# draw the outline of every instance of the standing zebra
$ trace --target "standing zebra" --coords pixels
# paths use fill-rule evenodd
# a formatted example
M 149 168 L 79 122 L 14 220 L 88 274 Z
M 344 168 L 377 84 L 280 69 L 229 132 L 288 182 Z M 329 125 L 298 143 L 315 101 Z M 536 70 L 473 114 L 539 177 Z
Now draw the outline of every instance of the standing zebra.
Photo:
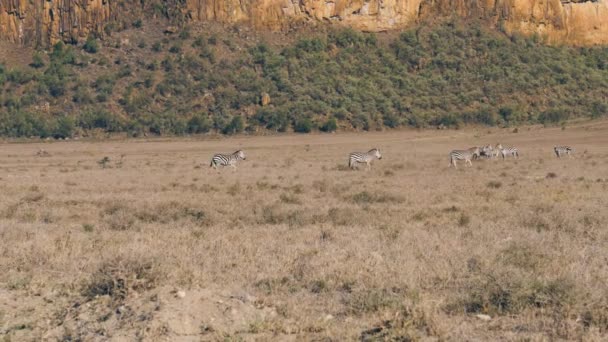
M 514 147 L 504 147 L 501 145 L 499 146 L 501 146 L 500 150 L 503 160 L 508 156 L 512 156 L 516 158 L 520 157 L 519 156 L 518 149 Z
M 465 165 L 469 164 L 469 166 L 473 166 L 471 161 L 474 157 L 474 151 L 470 151 L 472 150 L 470 149 L 466 150 L 455 150 L 451 151 L 449 155 L 450 157 L 450 162 L 449 167 L 453 165 L 456 170 L 457 168 L 456 160 L 463 160 L 465 161 Z
M 217 166 L 231 166 L 236 172 L 236 163 L 240 160 L 245 160 L 246 158 L 244 153 L 241 149 L 231 154 L 215 154 L 211 160 L 210 166 L 217 170 Z
M 495 147 L 493 148 L 492 153 L 492 157 L 494 158 L 498 158 L 500 154 L 503 147 L 500 143 L 497 143 Z
M 366 153 L 360 152 L 353 152 L 349 154 L 349 167 L 354 170 L 357 163 L 364 163 L 367 165 L 367 169 L 371 169 L 371 162 L 375 159 L 382 159 L 379 149 L 374 148 Z
M 488 158 L 490 157 L 491 151 L 491 146 L 489 145 L 485 145 L 487 146 L 482 146 L 480 149 L 480 156 L 482 156 Z
M 574 149 L 569 146 L 555 146 L 554 149 L 554 151 L 557 157 L 560 158 L 562 154 L 567 154 L 570 159 L 572 153 L 574 152 Z
M 472 147 L 466 150 L 469 151 L 472 153 L 473 159 L 476 159 L 480 157 L 481 153 L 481 151 L 479 147 Z

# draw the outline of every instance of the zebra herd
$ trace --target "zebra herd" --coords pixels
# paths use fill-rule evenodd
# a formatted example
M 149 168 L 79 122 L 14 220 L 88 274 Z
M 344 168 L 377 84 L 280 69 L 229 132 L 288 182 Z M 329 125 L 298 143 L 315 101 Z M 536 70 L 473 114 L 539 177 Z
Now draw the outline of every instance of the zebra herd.
M 488 145 L 480 147 L 474 147 L 464 150 L 452 150 L 449 155 L 450 159 L 449 167 L 453 166 L 457 168 L 456 160 L 464 160 L 466 165 L 472 166 L 472 160 L 483 157 L 488 159 L 501 157 L 504 159 L 510 156 L 517 158 L 519 157 L 519 150 L 514 147 L 504 146 L 499 143 L 496 146 Z M 358 168 L 358 164 L 366 164 L 366 169 L 370 170 L 372 161 L 376 159 L 382 159 L 382 156 L 378 148 L 374 148 L 366 152 L 353 152 L 349 154 L 348 163 L 349 168 L 354 169 Z M 230 166 L 236 171 L 236 165 L 238 161 L 246 159 L 245 153 L 240 149 L 231 154 L 214 154 L 209 165 L 215 169 L 219 166 L 225 167 Z M 558 159 L 563 155 L 570 157 L 575 150 L 569 146 L 555 146 L 554 151 Z
M 464 150 L 454 150 L 450 152 L 450 162 L 449 166 L 453 166 L 457 169 L 456 160 L 464 160 L 466 165 L 472 166 L 471 160 L 483 157 L 490 159 L 493 158 L 498 158 L 500 155 L 504 159 L 509 156 L 516 158 L 520 157 L 519 156 L 519 152 L 517 148 L 513 147 L 508 147 L 502 146 L 499 142 L 496 146 L 488 145 L 480 147 L 474 147 Z
M 519 150 L 515 147 L 504 146 L 499 143 L 496 146 L 488 145 L 481 147 L 474 147 L 464 150 L 454 150 L 450 152 L 450 162 L 449 167 L 453 166 L 457 169 L 456 160 L 464 160 L 466 166 L 467 165 L 472 166 L 472 160 L 477 158 L 484 157 L 489 159 L 502 157 L 504 159 L 510 156 L 517 158 L 519 157 Z M 565 154 L 571 157 L 571 155 L 575 150 L 569 146 L 554 146 L 554 152 L 558 158 Z

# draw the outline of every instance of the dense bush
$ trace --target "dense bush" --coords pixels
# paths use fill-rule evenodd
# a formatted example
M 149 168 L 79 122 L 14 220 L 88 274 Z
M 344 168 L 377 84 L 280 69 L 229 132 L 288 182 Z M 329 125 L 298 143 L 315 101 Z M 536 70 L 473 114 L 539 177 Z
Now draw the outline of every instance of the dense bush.
M 277 132 L 293 131 L 306 133 L 317 129 L 328 132 L 341 128 L 365 130 L 406 125 L 416 127 L 443 126 L 456 128 L 466 124 L 498 125 L 505 126 L 529 123 L 557 124 L 568 119 L 585 116 L 597 118 L 608 115 L 608 47 L 581 48 L 543 45 L 538 37 L 511 37 L 478 24 L 449 20 L 441 23 L 426 24 L 405 31 L 384 42 L 377 41 L 375 34 L 337 28 L 305 37 L 280 47 L 262 43 L 254 45 L 227 31 L 220 41 L 217 34 L 191 37 L 187 27 L 172 41 L 167 37 L 150 44 L 155 58 L 133 62 L 112 51 L 100 51 L 95 39 L 90 37 L 83 48 L 90 53 L 98 51 L 99 60 L 61 43 L 54 44 L 47 63 L 40 54 L 35 54 L 31 68 L 9 68 L 0 64 L 0 119 L 15 122 L 2 122 L 1 134 L 13 136 L 65 136 L 83 129 L 102 129 L 110 132 L 127 131 L 137 134 L 150 132 L 156 134 L 194 134 L 212 131 L 233 134 L 258 127 Z M 51 113 L 42 113 L 35 107 L 45 102 L 50 103 Z M 59 125 L 58 118 L 66 115 L 73 118 L 73 130 L 66 121 Z M 262 94 L 268 94 L 271 102 L 261 103 Z

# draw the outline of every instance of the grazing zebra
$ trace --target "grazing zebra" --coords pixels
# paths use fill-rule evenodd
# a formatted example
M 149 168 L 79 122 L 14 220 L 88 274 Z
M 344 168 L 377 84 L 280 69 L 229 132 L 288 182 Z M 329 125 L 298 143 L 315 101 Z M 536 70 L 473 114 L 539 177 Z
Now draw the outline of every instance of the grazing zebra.
M 557 157 L 560 158 L 562 154 L 567 154 L 569 158 L 570 156 L 571 158 L 571 153 L 575 152 L 574 151 L 574 149 L 569 146 L 555 146 L 554 149 L 554 151 Z
M 236 172 L 236 163 L 240 160 L 245 160 L 246 158 L 244 153 L 241 149 L 231 154 L 215 154 L 211 160 L 210 166 L 217 170 L 217 166 L 231 166 Z
M 482 157 L 488 158 L 488 159 L 493 157 L 495 152 L 494 147 L 491 145 L 486 145 L 482 147 L 480 147 L 480 152 L 479 156 Z
M 501 147 L 500 152 L 502 156 L 503 160 L 508 156 L 512 156 L 516 158 L 520 157 L 519 156 L 518 149 L 514 147 L 504 147 L 501 145 L 500 144 Z
M 463 160 L 465 161 L 465 165 L 469 164 L 469 166 L 473 166 L 471 160 L 474 156 L 474 152 L 469 149 L 467 150 L 455 150 L 451 151 L 449 155 L 450 157 L 450 162 L 449 166 L 453 165 L 456 170 L 457 168 L 456 160 Z
M 357 163 L 364 163 L 367 165 L 367 169 L 371 169 L 371 162 L 375 159 L 382 159 L 379 149 L 374 148 L 366 153 L 358 152 L 353 152 L 349 154 L 349 167 L 354 170 Z

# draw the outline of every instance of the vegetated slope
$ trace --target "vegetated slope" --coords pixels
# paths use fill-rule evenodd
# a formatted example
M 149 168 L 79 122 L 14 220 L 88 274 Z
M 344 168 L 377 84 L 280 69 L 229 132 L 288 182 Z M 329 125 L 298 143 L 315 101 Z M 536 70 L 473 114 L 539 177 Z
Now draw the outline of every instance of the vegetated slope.
M 260 37 L 238 28 L 230 30 L 213 27 L 186 27 L 175 33 L 162 32 L 159 24 L 138 22 L 133 28 L 100 42 L 92 38 L 82 46 L 55 45 L 49 54 L 36 53 L 30 68 L 0 67 L 0 134 L 7 136 L 46 136 L 65 137 L 95 129 L 136 134 L 180 134 L 209 132 L 237 133 L 246 130 L 300 131 L 346 129 L 373 129 L 383 127 L 442 125 L 457 126 L 466 123 L 481 123 L 489 125 L 508 125 L 534 122 L 555 123 L 568 118 L 606 115 L 608 108 L 608 47 L 581 48 L 545 46 L 535 38 L 510 37 L 475 23 L 452 20 L 431 25 L 427 24 L 398 34 L 366 34 L 347 29 L 328 29 L 310 33 L 293 41 L 262 43 Z

